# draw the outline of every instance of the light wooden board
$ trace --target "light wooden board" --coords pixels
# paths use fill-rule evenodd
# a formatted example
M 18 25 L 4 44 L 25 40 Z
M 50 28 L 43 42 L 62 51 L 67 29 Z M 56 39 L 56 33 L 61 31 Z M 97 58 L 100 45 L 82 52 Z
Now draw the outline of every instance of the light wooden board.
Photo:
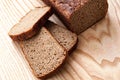
M 61 68 L 59 70 L 54 76 L 48 79 L 49 80 L 120 80 L 120 0 L 108 0 L 109 5 L 109 9 L 106 17 L 95 25 L 90 28 L 89 29 L 78 36 L 79 40 L 77 47 L 77 49 L 71 54 L 66 62 L 66 64 Z M 12 41 L 8 35 L 8 32 L 11 27 L 17 23 L 18 23 L 21 18 L 28 12 L 36 7 L 41 5 L 35 0 L 0 0 L 0 80 L 38 80 L 31 72 L 31 70 L 26 60 L 25 59 L 23 54 L 18 44 Z M 55 21 L 57 23 L 61 25 L 61 23 L 54 15 L 50 18 Z

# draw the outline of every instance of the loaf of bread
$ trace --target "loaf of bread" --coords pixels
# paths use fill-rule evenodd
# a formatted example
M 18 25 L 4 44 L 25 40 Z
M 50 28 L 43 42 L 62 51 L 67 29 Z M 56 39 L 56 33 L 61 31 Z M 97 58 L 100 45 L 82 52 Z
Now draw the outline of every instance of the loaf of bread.
M 56 24 L 50 21 L 47 21 L 45 24 L 45 26 L 50 32 L 57 41 L 70 53 L 75 47 L 77 43 L 77 35 L 74 33 Z
M 52 73 L 59 67 L 60 67 L 62 63 L 63 63 L 66 58 L 67 54 L 67 52 L 56 40 L 51 34 L 45 27 L 42 27 L 39 33 L 37 33 L 39 34 L 35 36 L 30 39 L 23 41 L 20 42 L 20 45 L 27 60 L 29 64 L 33 71 L 33 72 L 37 77 L 42 78 L 48 77 Z
M 44 7 L 36 8 L 34 9 L 29 12 L 21 19 L 19 23 L 18 23 L 10 29 L 9 33 L 8 33 L 10 37 L 14 40 L 24 40 L 28 39 L 32 37 L 38 33 L 42 25 L 44 25 L 44 24 L 47 20 L 52 14 L 51 8 L 47 6 L 42 6 Z
M 107 0 L 43 0 L 45 3 L 53 7 L 54 10 L 56 14 L 67 27 L 69 29 L 74 32 L 78 34 L 82 32 L 88 28 L 92 25 L 96 23 L 98 21 L 105 17 L 106 13 L 107 13 L 108 5 Z

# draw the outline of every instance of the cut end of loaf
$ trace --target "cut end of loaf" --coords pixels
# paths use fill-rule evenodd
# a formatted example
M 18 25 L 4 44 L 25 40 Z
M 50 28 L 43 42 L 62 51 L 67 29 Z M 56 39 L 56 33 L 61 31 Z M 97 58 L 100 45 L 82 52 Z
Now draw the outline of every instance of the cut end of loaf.
M 54 72 L 57 68 L 61 66 L 61 65 L 64 61 L 66 59 L 67 53 L 65 49 L 61 46 L 59 44 L 52 36 L 47 30 L 46 28 L 42 27 L 39 34 L 30 39 L 23 41 L 19 44 L 21 44 L 21 47 L 29 64 L 31 67 L 35 75 L 40 78 L 43 78 L 49 75 Z
M 70 21 L 71 19 L 70 23 L 72 23 L 70 25 L 72 26 L 68 26 L 69 29 L 77 34 L 79 34 L 94 24 L 98 21 L 105 17 L 106 14 L 108 9 L 108 5 L 107 0 L 91 0 L 93 1 L 89 0 L 88 1 L 84 3 L 84 0 L 80 0 L 83 1 L 80 3 L 82 3 L 80 8 L 78 9 L 73 13 L 72 13 L 71 17 Z
M 43 25 L 52 14 L 51 9 L 50 7 L 39 7 L 41 8 L 36 8 L 27 13 L 19 22 L 20 23 L 18 23 L 13 27 L 10 29 L 9 33 L 8 33 L 10 37 L 14 40 L 25 40 L 30 38 L 36 34 L 37 34 L 37 33 L 42 25 Z

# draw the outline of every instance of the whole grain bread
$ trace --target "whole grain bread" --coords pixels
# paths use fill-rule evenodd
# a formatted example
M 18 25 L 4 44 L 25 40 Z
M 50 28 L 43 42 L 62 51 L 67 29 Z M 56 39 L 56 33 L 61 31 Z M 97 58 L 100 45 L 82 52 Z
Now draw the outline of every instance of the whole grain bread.
M 25 40 L 30 38 L 38 33 L 40 29 L 40 27 L 44 25 L 44 24 L 47 20 L 52 14 L 51 8 L 47 6 L 43 6 L 43 7 L 36 8 L 27 13 L 19 22 L 20 23 L 18 23 L 10 29 L 9 33 L 8 33 L 10 37 L 14 40 Z
M 60 67 L 62 63 L 63 63 L 66 58 L 67 54 L 67 51 L 61 46 L 59 44 L 56 40 L 54 37 L 53 39 L 53 37 L 45 27 L 42 27 L 39 33 L 37 33 L 39 34 L 35 36 L 30 39 L 23 41 L 20 42 L 20 45 L 27 60 L 32 69 L 34 74 L 38 77 L 41 78 L 45 78 L 45 77 L 50 75 L 53 72 L 59 67 Z
M 61 26 L 54 23 L 50 21 L 47 21 L 45 25 L 45 26 L 50 32 L 57 41 L 69 52 L 71 52 L 74 47 L 76 46 L 77 42 L 77 35 L 74 33 L 62 27 Z
M 53 7 L 54 10 L 56 14 L 67 27 L 69 29 L 74 32 L 78 34 L 82 32 L 88 28 L 92 25 L 96 23 L 98 21 L 105 17 L 106 14 L 108 9 L 108 5 L 107 0 L 43 0 L 45 3 Z

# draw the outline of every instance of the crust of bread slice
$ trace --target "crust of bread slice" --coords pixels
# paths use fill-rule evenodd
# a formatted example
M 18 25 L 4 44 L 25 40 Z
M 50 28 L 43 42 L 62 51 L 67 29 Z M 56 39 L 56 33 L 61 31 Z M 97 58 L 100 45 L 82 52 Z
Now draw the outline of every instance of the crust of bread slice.
M 52 14 L 52 11 L 50 7 L 46 6 L 42 7 L 40 7 L 39 9 L 39 7 L 34 9 L 29 12 L 23 17 L 22 18 L 19 22 L 20 23 L 18 23 L 11 28 L 8 34 L 9 34 L 9 35 L 12 39 L 16 41 L 20 41 L 28 39 L 32 37 L 38 33 L 42 25 L 43 27 L 44 24 L 47 20 Z M 33 20 L 35 22 L 32 23 Z M 33 23 L 31 25 L 28 24 Z

